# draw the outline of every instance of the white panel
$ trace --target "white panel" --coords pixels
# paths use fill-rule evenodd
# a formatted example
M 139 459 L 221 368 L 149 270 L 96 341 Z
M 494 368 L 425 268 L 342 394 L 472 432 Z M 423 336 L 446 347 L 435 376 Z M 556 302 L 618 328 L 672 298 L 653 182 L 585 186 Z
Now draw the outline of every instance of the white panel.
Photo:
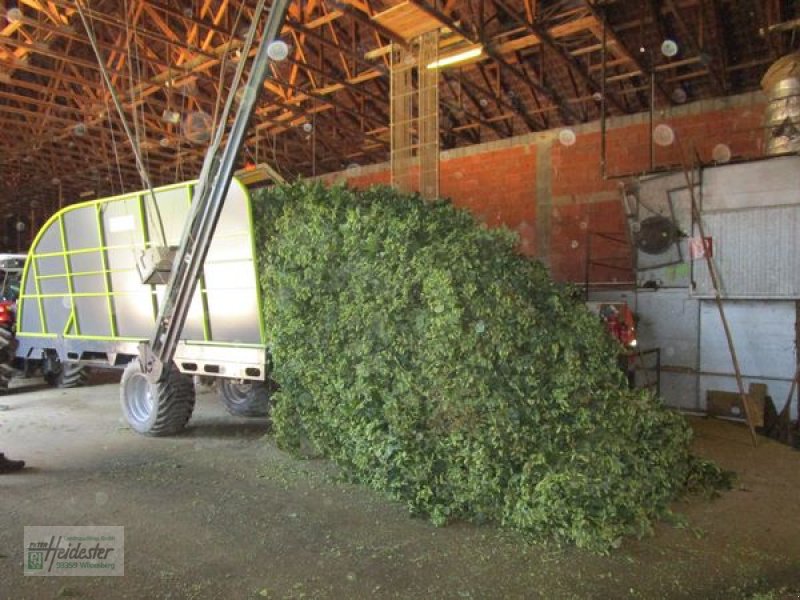
M 703 170 L 703 211 L 710 211 L 794 204 L 800 203 L 800 157 L 791 156 L 710 168 Z
M 782 408 L 796 364 L 794 336 L 795 332 L 795 303 L 788 301 L 726 301 L 724 306 L 746 387 L 752 382 L 766 383 L 778 410 Z M 706 390 L 713 389 L 737 391 L 731 358 L 716 304 L 711 301 L 702 301 L 700 310 L 701 334 L 700 370 L 702 374 L 700 385 L 700 397 L 704 402 Z
M 637 313 L 639 319 L 637 329 L 640 349 L 660 348 L 662 372 L 661 385 L 661 395 L 666 405 L 691 409 L 700 409 L 698 402 L 696 369 L 698 365 L 698 301 L 690 297 L 686 289 L 664 289 L 652 292 L 643 291 L 638 294 Z
M 661 348 L 663 365 L 678 367 L 697 368 L 698 322 L 698 302 L 690 297 L 686 290 L 660 290 L 655 292 L 639 292 L 636 312 L 639 318 L 637 330 L 640 347 L 644 349 L 655 347 Z
M 130 231 L 134 231 L 136 224 L 134 216 L 135 215 L 130 214 L 126 215 L 122 215 L 117 217 L 110 217 L 108 220 L 108 228 L 109 233 L 125 232 Z

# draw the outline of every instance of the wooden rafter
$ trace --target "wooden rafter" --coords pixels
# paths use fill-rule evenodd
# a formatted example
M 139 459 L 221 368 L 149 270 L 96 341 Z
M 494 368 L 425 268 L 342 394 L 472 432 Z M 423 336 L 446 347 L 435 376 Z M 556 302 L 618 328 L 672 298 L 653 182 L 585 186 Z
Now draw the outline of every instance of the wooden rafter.
M 556 126 L 594 117 L 592 94 L 600 87 L 603 28 L 608 42 L 606 92 L 610 107 L 618 112 L 646 110 L 650 105 L 648 79 L 651 69 L 658 73 L 656 93 L 669 104 L 667 86 L 680 84 L 692 89 L 692 98 L 753 89 L 780 42 L 791 51 L 789 36 L 760 37 L 757 28 L 768 28 L 780 18 L 770 4 L 746 24 L 752 31 L 733 31 L 727 22 L 722 30 L 719 5 L 727 15 L 733 4 L 725 0 L 647 0 L 636 3 L 583 0 L 583 4 L 548 3 L 526 0 L 306 0 L 293 5 L 281 36 L 291 46 L 289 60 L 274 66 L 257 109 L 245 156 L 268 143 L 286 173 L 306 175 L 345 164 L 386 159 L 389 121 L 388 59 L 391 45 L 408 46 L 413 31 L 440 28 L 440 56 L 469 44 L 482 44 L 485 54 L 471 63 L 440 71 L 441 146 L 453 147 Z M 65 195 L 74 195 L 91 188 L 101 193 L 140 186 L 129 148 L 100 77 L 99 67 L 76 17 L 73 0 L 19 0 L 22 17 L 12 23 L 0 20 L 0 124 L 4 130 L 0 159 L 0 202 L 24 202 L 51 194 L 54 187 L 44 184 L 55 178 Z M 182 124 L 169 122 L 172 112 L 181 119 L 194 110 L 214 114 L 215 104 L 229 93 L 231 68 L 240 60 L 243 24 L 253 18 L 253 0 L 195 0 L 190 6 L 170 0 L 93 0 L 87 8 L 107 71 L 129 117 L 138 124 L 145 154 L 157 183 L 167 183 L 180 173 L 193 177 L 206 148 L 186 141 Z M 667 34 L 676 37 L 684 53 L 666 61 L 658 48 Z M 300 125 L 313 119 L 316 133 L 313 153 Z M 74 134 L 79 123 L 86 129 L 84 138 Z

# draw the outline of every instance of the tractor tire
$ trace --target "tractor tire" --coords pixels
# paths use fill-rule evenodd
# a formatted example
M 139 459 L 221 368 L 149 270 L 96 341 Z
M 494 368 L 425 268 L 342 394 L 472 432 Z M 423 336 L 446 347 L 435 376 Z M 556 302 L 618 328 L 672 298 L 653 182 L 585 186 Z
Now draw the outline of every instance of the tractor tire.
M 270 415 L 271 409 L 271 398 L 275 387 L 272 382 L 251 381 L 239 382 L 229 379 L 220 379 L 219 384 L 219 397 L 228 412 L 232 415 L 242 417 L 266 417 Z
M 69 363 L 59 363 L 58 370 L 46 372 L 44 376 L 47 383 L 52 386 L 65 389 L 81 387 L 87 384 L 88 378 L 88 371 L 86 367 Z
M 160 382 L 152 383 L 142 370 L 138 359 L 133 359 L 123 371 L 120 387 L 120 397 L 123 414 L 131 428 L 138 433 L 150 436 L 162 436 L 176 434 L 183 430 L 191 417 L 195 404 L 195 391 L 191 377 L 180 373 L 174 366 L 170 365 L 164 379 Z
M 14 356 L 17 343 L 12 333 L 4 328 L 0 327 L 0 391 L 6 390 L 9 386 L 10 381 L 17 373 L 14 367 Z

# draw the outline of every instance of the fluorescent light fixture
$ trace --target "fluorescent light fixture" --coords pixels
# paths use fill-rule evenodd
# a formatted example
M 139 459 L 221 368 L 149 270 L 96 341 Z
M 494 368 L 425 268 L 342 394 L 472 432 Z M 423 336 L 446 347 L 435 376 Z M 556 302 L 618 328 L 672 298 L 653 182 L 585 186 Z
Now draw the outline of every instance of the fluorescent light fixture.
M 437 69 L 449 66 L 479 57 L 483 52 L 483 46 L 477 46 L 439 59 L 428 64 L 427 69 Z

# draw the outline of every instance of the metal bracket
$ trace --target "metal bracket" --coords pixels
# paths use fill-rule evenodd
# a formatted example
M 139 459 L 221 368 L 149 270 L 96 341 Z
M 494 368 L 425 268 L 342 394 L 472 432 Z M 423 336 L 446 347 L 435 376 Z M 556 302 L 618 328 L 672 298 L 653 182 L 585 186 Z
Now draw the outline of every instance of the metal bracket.
M 163 285 L 167 283 L 172 270 L 177 250 L 176 246 L 165 247 L 161 246 L 147 248 L 142 254 L 137 257 L 137 267 L 142 283 L 153 285 Z

